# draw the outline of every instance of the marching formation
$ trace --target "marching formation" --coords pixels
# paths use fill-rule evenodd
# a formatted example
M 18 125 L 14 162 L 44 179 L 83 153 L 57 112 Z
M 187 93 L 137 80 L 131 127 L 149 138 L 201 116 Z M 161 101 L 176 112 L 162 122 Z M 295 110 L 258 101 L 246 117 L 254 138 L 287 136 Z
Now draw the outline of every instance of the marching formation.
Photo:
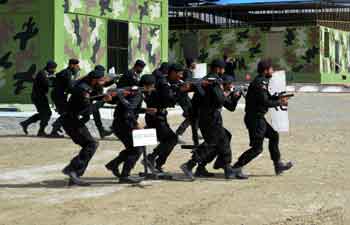
M 261 60 L 257 67 L 258 74 L 245 91 L 234 87 L 234 77 L 225 74 L 226 63 L 221 60 L 214 60 L 210 65 L 210 73 L 202 79 L 195 79 L 193 75 L 196 64 L 193 59 L 186 59 L 186 68 L 179 64 L 162 63 L 160 67 L 151 74 L 142 75 L 145 64 L 142 60 L 137 60 L 133 68 L 123 75 L 114 77 L 106 76 L 106 69 L 99 64 L 90 73 L 78 79 L 79 67 L 79 60 L 71 59 L 67 68 L 55 75 L 57 64 L 50 60 L 44 69 L 35 76 L 31 97 L 38 113 L 19 124 L 27 135 L 28 127 L 33 123 L 40 121 L 39 137 L 62 137 L 63 129 L 77 145 L 81 146 L 81 150 L 62 171 L 69 179 L 70 185 L 86 186 L 91 185 L 81 178 L 88 166 L 89 162 L 98 148 L 98 142 L 91 134 L 86 125 L 92 113 L 101 138 L 113 134 L 122 142 L 125 148 L 112 160 L 105 165 L 106 169 L 119 179 L 120 183 L 139 183 L 141 179 L 130 176 L 132 171 L 146 147 L 134 147 L 132 132 L 136 129 L 152 128 L 156 130 L 159 144 L 141 162 L 154 174 L 165 174 L 163 167 L 176 145 L 183 142 L 180 137 L 190 125 L 192 129 L 193 146 L 186 146 L 193 149 L 191 159 L 180 166 L 185 175 L 193 181 L 196 177 L 211 177 L 215 176 L 206 169 L 207 165 L 215 160 L 214 168 L 223 170 L 226 179 L 248 179 L 247 175 L 243 173 L 242 168 L 263 152 L 263 143 L 265 138 L 269 139 L 269 149 L 276 175 L 279 175 L 293 166 L 291 162 L 282 163 L 279 147 L 279 135 L 266 120 L 265 116 L 269 108 L 287 106 L 289 96 L 272 96 L 268 90 L 269 80 L 274 72 L 270 60 Z M 244 121 L 249 132 L 250 148 L 240 156 L 237 162 L 232 163 L 231 134 L 224 126 L 221 112 L 224 107 L 233 113 L 242 95 L 246 98 L 245 116 Z M 184 120 L 175 132 L 171 128 L 167 120 L 168 110 L 178 104 L 183 110 Z M 114 117 L 110 132 L 103 127 L 99 110 L 106 103 L 115 106 Z M 51 98 L 60 117 L 53 123 L 52 133 L 48 135 L 45 131 L 51 116 L 48 96 L 51 87 Z M 138 122 L 140 113 L 145 113 L 145 128 Z M 104 88 L 116 85 L 104 94 Z

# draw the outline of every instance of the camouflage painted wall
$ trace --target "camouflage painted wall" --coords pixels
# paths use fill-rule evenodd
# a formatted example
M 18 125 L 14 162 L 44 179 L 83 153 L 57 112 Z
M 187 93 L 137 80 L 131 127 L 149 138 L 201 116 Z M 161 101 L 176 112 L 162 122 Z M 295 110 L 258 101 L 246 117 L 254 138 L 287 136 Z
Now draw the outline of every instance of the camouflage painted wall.
M 64 0 L 64 9 L 65 13 L 72 13 L 87 14 L 92 16 L 96 16 L 114 19 L 126 20 L 147 21 L 156 21 L 161 19 L 162 11 L 162 0 L 97 0 Z
M 320 47 L 320 69 L 322 76 L 322 83 L 346 83 L 350 82 L 350 32 L 347 32 L 321 26 L 320 29 Z M 339 61 L 340 62 L 336 63 L 336 43 L 339 47 Z M 328 38 L 325 37 L 328 32 Z M 328 51 L 328 53 L 325 52 Z
M 159 64 L 161 60 L 161 46 L 160 27 L 158 26 L 147 25 L 136 23 L 129 23 L 129 66 L 133 65 L 137 59 L 143 59 L 147 64 L 144 70 L 144 73 L 151 73 Z
M 64 61 L 66 65 L 70 58 L 78 58 L 80 61 L 81 70 L 81 74 L 84 75 L 91 71 L 95 67 L 93 66 L 98 64 L 107 65 L 107 39 L 106 20 L 98 18 L 78 15 L 79 14 L 64 14 L 64 25 L 65 29 L 64 36 Z
M 184 46 L 188 45 L 187 42 L 189 33 L 196 37 L 192 39 L 198 41 L 198 61 L 209 63 L 215 58 L 222 58 L 224 54 L 239 59 L 237 74 L 239 79 L 242 79 L 246 73 L 255 74 L 257 62 L 264 57 L 268 57 L 272 58 L 277 68 L 284 68 L 287 72 L 288 80 L 292 82 L 320 82 L 319 67 L 319 33 L 317 27 L 284 27 L 280 28 L 263 29 L 259 28 L 250 28 L 211 30 L 187 31 L 173 31 L 169 33 L 169 61 L 179 61 L 183 62 L 184 54 Z M 196 48 L 195 43 L 190 43 L 188 47 Z
M 47 56 L 47 51 L 50 47 L 49 40 L 45 50 L 42 49 L 40 45 L 40 40 L 45 40 L 45 35 L 42 30 L 47 29 L 47 21 L 42 20 L 43 15 L 36 11 L 34 6 L 42 4 L 40 0 L 15 0 L 11 1 L 0 1 L 0 86 L 0 103 L 7 102 L 28 102 L 30 99 L 28 94 L 31 92 L 31 77 L 44 63 L 41 56 Z M 21 92 L 20 96 L 13 93 Z
M 162 7 L 165 2 L 152 0 L 64 0 L 64 31 L 65 35 L 64 52 L 65 56 L 62 61 L 64 64 L 70 57 L 76 57 L 83 61 L 81 65 L 82 69 L 81 73 L 84 74 L 93 68 L 95 64 L 101 64 L 107 66 L 107 24 L 109 19 L 113 19 L 129 21 L 129 53 L 128 57 L 129 67 L 131 67 L 137 59 L 143 59 L 147 65 L 145 72 L 151 72 L 159 63 L 161 59 L 167 58 L 167 55 L 162 57 L 162 39 L 165 37 L 161 34 L 168 31 L 161 28 L 166 18 L 162 17 Z

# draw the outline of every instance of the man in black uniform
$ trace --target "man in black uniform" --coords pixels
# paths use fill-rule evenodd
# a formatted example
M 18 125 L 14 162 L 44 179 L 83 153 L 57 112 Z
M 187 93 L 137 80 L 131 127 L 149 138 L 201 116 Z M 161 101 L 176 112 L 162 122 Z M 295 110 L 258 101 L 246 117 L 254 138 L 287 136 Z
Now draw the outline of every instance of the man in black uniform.
M 181 107 L 183 111 L 183 116 L 185 119 L 176 130 L 176 134 L 178 135 L 179 142 L 183 142 L 180 137 L 181 137 L 188 127 L 191 125 L 192 133 L 192 138 L 194 145 L 198 145 L 199 143 L 198 130 L 198 120 L 195 116 L 195 114 L 193 111 L 192 103 L 190 98 L 187 93 L 182 93 L 182 94 L 179 99 L 179 104 Z M 184 70 L 183 81 L 186 82 L 193 80 L 194 77 L 193 72 L 195 70 L 196 66 L 195 60 L 191 58 L 187 58 L 189 59 L 186 59 L 186 64 L 187 68 Z
M 51 97 L 55 105 L 57 112 L 61 115 L 65 112 L 67 111 L 67 105 L 68 95 L 73 85 L 73 81 L 78 77 L 78 73 L 80 69 L 79 64 L 79 60 L 75 59 L 71 59 L 70 58 L 68 67 L 65 69 L 56 74 L 55 82 L 54 83 L 54 87 L 51 93 Z M 52 124 L 53 128 L 51 133 L 50 136 L 53 137 L 62 137 L 59 133 L 60 130 L 62 125 L 62 118 L 61 116 Z
M 179 91 L 186 92 L 186 87 L 182 87 L 179 89 L 169 83 L 172 83 L 178 81 L 182 78 L 183 71 L 183 67 L 177 64 L 169 65 L 169 74 L 167 78 L 166 77 L 159 79 L 156 83 L 156 91 L 152 92 L 145 97 L 145 101 L 149 110 L 146 114 L 145 118 L 147 126 L 147 128 L 155 128 L 156 130 L 158 139 L 160 143 L 153 151 L 152 153 L 147 156 L 147 165 L 153 173 L 156 172 L 163 172 L 162 168 L 173 149 L 177 143 L 177 136 L 170 127 L 167 120 L 167 108 L 171 107 L 175 107 L 177 100 L 177 96 Z
M 95 153 L 98 147 L 98 143 L 92 136 L 81 117 L 85 118 L 95 110 L 97 106 L 92 104 L 91 98 L 93 91 L 96 86 L 103 86 L 104 80 L 104 74 L 100 71 L 95 71 L 84 78 L 80 80 L 74 86 L 71 92 L 71 96 L 67 105 L 67 111 L 62 116 L 62 124 L 65 131 L 72 139 L 74 143 L 82 147 L 80 153 L 72 159 L 68 166 L 65 167 L 62 172 L 70 178 L 70 184 L 84 186 L 90 185 L 79 178 L 84 174 L 89 162 Z M 102 99 L 105 101 L 110 101 L 111 97 L 107 95 Z M 103 101 L 97 103 L 101 103 L 99 105 L 103 105 Z
M 57 67 L 56 63 L 52 61 L 49 61 L 44 69 L 40 71 L 34 78 L 32 92 L 31 97 L 32 101 L 36 108 L 38 113 L 33 115 L 25 121 L 21 122 L 20 124 L 25 134 L 28 134 L 27 127 L 31 124 L 36 122 L 40 120 L 40 127 L 37 135 L 41 137 L 47 136 L 45 129 L 51 116 L 51 110 L 49 105 L 49 101 L 47 95 L 50 87 L 52 87 L 52 79 L 54 78 L 54 74 Z
M 121 151 L 120 154 L 106 165 L 106 168 L 111 171 L 115 176 L 119 177 L 119 181 L 123 183 L 136 183 L 140 181 L 139 179 L 133 178 L 130 177 L 130 172 L 134 167 L 140 156 L 144 150 L 144 147 L 134 147 L 133 144 L 132 131 L 135 129 L 140 129 L 142 128 L 138 122 L 138 117 L 140 112 L 144 110 L 141 109 L 143 98 L 143 94 L 139 89 L 134 91 L 130 91 L 130 93 L 117 93 L 117 96 L 111 102 L 117 104 L 114 114 L 115 114 L 113 123 L 112 127 L 115 134 L 122 142 L 125 146 L 125 150 Z M 153 75 L 142 75 L 140 82 L 140 86 L 144 88 L 145 93 L 150 93 L 154 89 L 155 79 Z M 123 168 L 121 174 L 119 171 L 119 167 L 123 162 Z
M 99 109 L 96 109 L 93 113 L 94 122 L 98 130 L 101 139 L 103 139 L 107 136 L 111 135 L 112 133 L 111 131 L 107 131 L 104 127 L 102 121 L 101 115 Z M 93 95 L 102 95 L 104 91 L 104 87 L 107 87 L 112 85 L 116 82 L 113 80 L 106 80 L 107 82 L 103 85 L 105 86 L 97 86 L 95 87 Z M 101 73 L 105 73 L 106 70 L 105 69 L 102 65 L 97 65 L 92 72 L 97 71 L 101 71 Z M 87 122 L 89 119 L 88 117 Z
M 163 62 L 159 68 L 153 71 L 152 75 L 154 76 L 156 81 L 160 79 L 164 79 L 163 78 L 168 76 L 168 72 L 169 64 L 167 62 Z
M 230 75 L 228 76 L 232 76 L 233 79 L 236 80 L 235 72 L 236 66 L 236 61 L 235 63 L 234 59 L 230 58 L 226 55 L 224 55 L 224 60 L 226 64 L 225 69 L 225 74 Z
M 268 90 L 269 80 L 272 77 L 273 69 L 271 61 L 267 60 L 261 60 L 258 65 L 258 75 L 250 85 L 246 97 L 246 109 L 245 107 L 246 114 L 244 120 L 249 133 L 251 148 L 242 154 L 234 165 L 233 167 L 238 179 L 246 179 L 249 177 L 242 173 L 242 168 L 255 158 L 262 153 L 264 138 L 269 138 L 269 147 L 270 155 L 274 165 L 276 175 L 280 174 L 284 171 L 288 170 L 293 166 L 291 162 L 285 163 L 281 162 L 281 156 L 279 148 L 279 135 L 265 119 L 265 115 L 271 107 L 288 106 L 288 98 L 282 98 L 274 96 L 271 96 Z
M 203 135 L 205 142 L 195 150 L 192 159 L 180 167 L 186 175 L 193 179 L 192 169 L 198 164 L 197 170 L 195 176 L 202 177 L 210 177 L 214 175 L 208 172 L 205 167 L 209 163 L 217 157 L 214 167 L 216 169 L 223 168 L 227 179 L 231 179 L 235 178 L 233 171 L 230 165 L 232 158 L 232 154 L 230 144 L 232 135 L 228 130 L 223 127 L 221 112 L 222 107 L 224 107 L 231 111 L 235 110 L 241 95 L 238 93 L 231 91 L 233 81 L 231 76 L 223 76 L 225 65 L 223 61 L 219 60 L 214 60 L 211 65 L 211 73 L 204 79 L 215 79 L 212 84 L 207 85 L 204 89 L 204 94 L 196 92 L 194 97 L 194 101 L 199 108 L 199 126 Z
M 140 77 L 143 71 L 145 66 L 146 66 L 145 62 L 141 60 L 137 60 L 133 68 L 128 71 L 120 78 L 117 85 L 119 89 L 120 88 L 127 87 L 138 86 L 140 79 Z

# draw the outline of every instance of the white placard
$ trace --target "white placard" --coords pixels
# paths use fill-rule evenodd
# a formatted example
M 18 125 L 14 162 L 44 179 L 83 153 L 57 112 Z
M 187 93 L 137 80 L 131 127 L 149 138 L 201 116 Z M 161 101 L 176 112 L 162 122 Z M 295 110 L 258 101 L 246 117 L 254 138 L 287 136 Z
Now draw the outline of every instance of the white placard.
M 272 127 L 278 132 L 289 132 L 289 127 L 290 123 L 289 122 L 288 111 L 283 111 L 278 108 L 280 110 L 276 110 L 277 109 L 271 109 L 271 113 Z M 285 71 L 276 71 L 270 80 L 269 87 L 269 92 L 273 95 L 276 93 L 285 92 L 287 87 L 286 86 L 286 75 Z
M 157 145 L 157 138 L 156 129 L 141 129 L 137 130 L 133 130 L 132 134 L 133 136 L 133 143 L 134 147 L 146 146 Z
M 200 64 L 196 64 L 196 69 L 194 71 L 194 78 L 200 79 L 206 76 L 207 74 L 207 65 L 206 63 L 202 63 Z

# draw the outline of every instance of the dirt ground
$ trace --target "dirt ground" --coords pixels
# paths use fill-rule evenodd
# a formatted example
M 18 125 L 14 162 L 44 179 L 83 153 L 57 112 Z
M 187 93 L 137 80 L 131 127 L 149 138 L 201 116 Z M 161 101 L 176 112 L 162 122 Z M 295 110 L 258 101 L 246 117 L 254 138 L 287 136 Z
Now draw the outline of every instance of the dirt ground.
M 279 177 L 274 176 L 273 168 L 267 150 L 244 170 L 251 176 L 247 181 L 227 181 L 223 178 L 222 171 L 216 171 L 217 177 L 210 179 L 201 179 L 194 182 L 176 181 L 146 181 L 143 186 L 120 185 L 116 179 L 104 169 L 104 164 L 122 149 L 121 143 L 112 138 L 104 141 L 100 141 L 100 146 L 84 177 L 94 185 L 83 188 L 68 188 L 66 178 L 59 172 L 79 149 L 68 139 L 47 139 L 14 135 L 0 135 L 0 225 L 61 225 L 65 224 L 84 225 L 117 225 L 121 224 L 138 225 L 191 225 L 204 224 L 261 225 L 265 224 L 284 225 L 304 224 L 309 225 L 341 225 L 350 224 L 350 148 L 350 95 L 338 94 L 325 95 L 321 94 L 299 94 L 291 103 L 290 110 L 291 132 L 281 136 L 281 149 L 283 157 L 295 163 L 295 168 Z M 234 159 L 248 147 L 247 134 L 242 121 L 243 111 L 239 110 L 234 113 L 224 112 L 225 125 L 233 134 L 232 146 Z M 178 177 L 182 177 L 179 166 L 191 156 L 189 152 L 176 147 L 166 166 L 166 170 L 172 172 Z M 182 118 L 172 118 L 171 123 L 175 128 Z M 142 167 L 139 163 L 134 173 L 141 171 Z M 190 130 L 185 133 L 189 142 Z

